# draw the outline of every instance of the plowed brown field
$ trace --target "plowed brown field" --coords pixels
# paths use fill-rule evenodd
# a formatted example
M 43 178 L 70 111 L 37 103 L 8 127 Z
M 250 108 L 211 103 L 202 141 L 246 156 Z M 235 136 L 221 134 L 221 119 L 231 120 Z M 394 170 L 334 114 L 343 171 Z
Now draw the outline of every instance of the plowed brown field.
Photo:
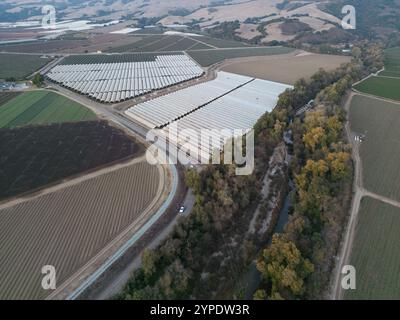
M 57 288 L 74 275 L 89 262 L 122 233 L 136 224 L 141 224 L 147 219 L 148 209 L 158 201 L 162 183 L 159 168 L 151 165 L 141 159 L 116 170 L 75 183 L 71 183 L 65 187 L 33 198 L 20 201 L 12 205 L 3 204 L 0 208 L 0 299 L 43 299 L 52 293 L 41 288 L 42 275 L 41 270 L 44 265 L 53 265 L 56 270 Z
M 347 56 L 317 54 L 300 51 L 296 51 L 291 53 L 278 55 L 274 55 L 259 57 L 250 57 L 228 60 L 219 68 L 224 71 L 258 78 L 273 81 L 289 84 L 293 84 L 301 78 L 309 79 L 318 69 L 322 68 L 328 71 L 338 68 L 341 64 L 350 62 L 351 57 Z

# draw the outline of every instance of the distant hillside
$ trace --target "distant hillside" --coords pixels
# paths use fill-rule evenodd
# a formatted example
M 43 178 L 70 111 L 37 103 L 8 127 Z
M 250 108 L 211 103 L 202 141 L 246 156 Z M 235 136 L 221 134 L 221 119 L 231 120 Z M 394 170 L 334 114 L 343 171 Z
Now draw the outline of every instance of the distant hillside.
M 117 20 L 115 19 L 134 20 L 137 26 L 141 27 L 158 23 L 167 26 L 183 24 L 194 30 L 206 31 L 219 38 L 241 40 L 254 44 L 267 44 L 297 41 L 315 44 L 328 42 L 332 44 L 345 43 L 357 36 L 368 38 L 374 37 L 393 38 L 394 31 L 400 31 L 400 0 L 262 0 L 171 0 L 165 1 L 155 0 L 4 0 L 0 4 L 0 22 L 27 20 L 36 20 L 40 18 L 41 12 L 40 7 L 45 3 L 51 3 L 56 7 L 58 19 L 88 19 L 92 21 Z M 355 32 L 344 32 L 340 25 L 342 16 L 341 9 L 346 4 L 354 5 L 357 11 L 358 27 Z
M 28 19 L 34 19 L 41 14 L 41 6 L 45 4 L 50 4 L 55 6 L 57 10 L 57 16 L 69 19 L 80 19 L 84 18 L 97 19 L 119 19 L 127 16 L 136 17 L 162 17 L 169 13 L 174 14 L 181 12 L 191 12 L 204 6 L 208 6 L 214 3 L 233 3 L 242 2 L 246 0 L 217 0 L 170 0 L 166 1 L 154 0 L 2 0 L 0 3 L 0 22 L 13 22 Z
M 336 0 L 325 4 L 319 5 L 323 10 L 338 17 L 341 17 L 341 8 L 345 5 L 352 5 L 356 8 L 357 18 L 357 26 L 355 33 L 363 37 L 369 38 L 378 37 L 385 38 L 398 37 L 400 30 L 400 0 Z

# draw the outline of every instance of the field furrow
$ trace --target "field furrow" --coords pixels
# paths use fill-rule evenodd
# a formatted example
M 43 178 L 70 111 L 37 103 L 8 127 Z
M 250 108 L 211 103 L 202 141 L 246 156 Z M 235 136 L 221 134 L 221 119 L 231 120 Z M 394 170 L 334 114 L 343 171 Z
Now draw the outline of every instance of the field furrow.
M 0 209 L 0 232 L 1 238 L 0 249 L 5 259 L 1 259 L 0 266 L 2 272 L 0 276 L 0 298 L 6 299 L 19 298 L 33 298 L 37 299 L 46 297 L 49 293 L 41 288 L 41 268 L 45 265 L 53 265 L 57 272 L 57 281 L 59 285 L 70 277 L 129 226 L 136 221 L 157 195 L 159 183 L 159 173 L 157 168 L 144 162 L 140 162 L 93 178 L 51 193 L 46 194 L 10 207 Z

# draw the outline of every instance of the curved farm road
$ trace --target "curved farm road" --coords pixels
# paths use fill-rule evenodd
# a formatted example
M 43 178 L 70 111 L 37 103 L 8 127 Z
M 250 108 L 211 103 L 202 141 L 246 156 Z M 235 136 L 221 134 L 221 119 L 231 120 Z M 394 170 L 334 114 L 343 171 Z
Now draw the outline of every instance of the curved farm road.
M 133 271 L 141 267 L 141 255 L 137 255 L 130 263 L 113 278 L 111 282 L 107 284 L 100 290 L 93 295 L 93 300 L 103 300 L 110 299 L 114 296 L 121 292 L 131 276 Z M 193 208 L 195 202 L 195 198 L 191 190 L 189 190 L 182 204 L 186 209 L 184 213 L 176 216 L 147 244 L 146 248 L 153 249 L 160 245 L 165 238 L 172 232 L 176 224 L 179 222 L 180 216 L 186 216 L 190 214 Z
M 177 193 L 179 178 L 178 172 L 176 166 L 172 164 L 164 167 L 170 172 L 169 193 L 165 195 L 162 203 L 157 203 L 157 209 L 153 208 L 153 216 L 138 230 L 136 230 L 135 234 L 131 234 L 130 238 L 126 238 L 124 244 L 100 266 L 78 287 L 65 298 L 70 299 L 77 299 L 83 292 L 94 284 L 100 276 L 132 246 L 139 240 L 141 236 L 147 232 L 162 216 L 172 203 Z M 148 130 L 145 128 L 125 117 L 123 113 L 117 111 L 117 110 L 88 99 L 55 84 L 51 84 L 61 94 L 80 103 L 105 118 L 114 122 L 132 134 L 145 144 L 146 144 L 145 138 Z M 122 288 L 131 273 L 132 270 L 140 266 L 140 257 L 138 257 L 117 277 L 112 282 L 105 290 L 102 297 L 98 297 L 99 299 L 108 298 L 118 290 Z M 178 219 L 174 219 L 153 241 L 152 244 L 155 245 L 169 232 L 176 223 Z
M 349 120 L 348 120 L 345 127 L 348 140 L 352 146 L 352 156 L 354 163 L 354 170 L 355 172 L 353 190 L 354 194 L 352 202 L 349 221 L 343 238 L 341 249 L 336 267 L 334 271 L 334 277 L 332 281 L 331 299 L 336 300 L 343 299 L 343 291 L 341 285 L 342 276 L 341 272 L 342 268 L 349 263 L 352 248 L 355 235 L 355 230 L 361 201 L 363 197 L 367 196 L 386 203 L 400 208 L 400 202 L 393 200 L 366 190 L 363 184 L 363 175 L 362 162 L 359 151 L 361 143 L 355 140 L 356 135 L 352 132 L 351 132 Z M 376 99 L 379 100 L 392 102 L 392 101 L 366 94 L 360 93 L 357 91 L 351 91 L 345 104 L 345 111 L 349 112 L 351 102 L 354 96 L 358 95 Z

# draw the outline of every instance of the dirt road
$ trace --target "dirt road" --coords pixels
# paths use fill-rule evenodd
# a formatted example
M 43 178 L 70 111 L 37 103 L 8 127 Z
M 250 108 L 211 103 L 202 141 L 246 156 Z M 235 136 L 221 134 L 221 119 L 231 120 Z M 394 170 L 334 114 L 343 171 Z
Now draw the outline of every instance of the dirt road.
M 339 256 L 339 260 L 335 272 L 335 276 L 333 284 L 332 299 L 336 300 L 341 299 L 342 295 L 341 284 L 341 272 L 342 268 L 349 260 L 354 235 L 354 231 L 356 226 L 357 218 L 362 197 L 363 197 L 362 184 L 362 166 L 361 159 L 359 155 L 359 143 L 355 140 L 355 136 L 351 132 L 349 120 L 347 121 L 345 127 L 348 140 L 352 146 L 352 155 L 354 166 L 354 173 L 355 173 L 353 189 L 354 195 L 352 201 L 350 217 L 343 241 L 342 250 Z M 349 112 L 351 101 L 355 93 L 351 92 L 348 97 L 345 106 L 345 110 Z

